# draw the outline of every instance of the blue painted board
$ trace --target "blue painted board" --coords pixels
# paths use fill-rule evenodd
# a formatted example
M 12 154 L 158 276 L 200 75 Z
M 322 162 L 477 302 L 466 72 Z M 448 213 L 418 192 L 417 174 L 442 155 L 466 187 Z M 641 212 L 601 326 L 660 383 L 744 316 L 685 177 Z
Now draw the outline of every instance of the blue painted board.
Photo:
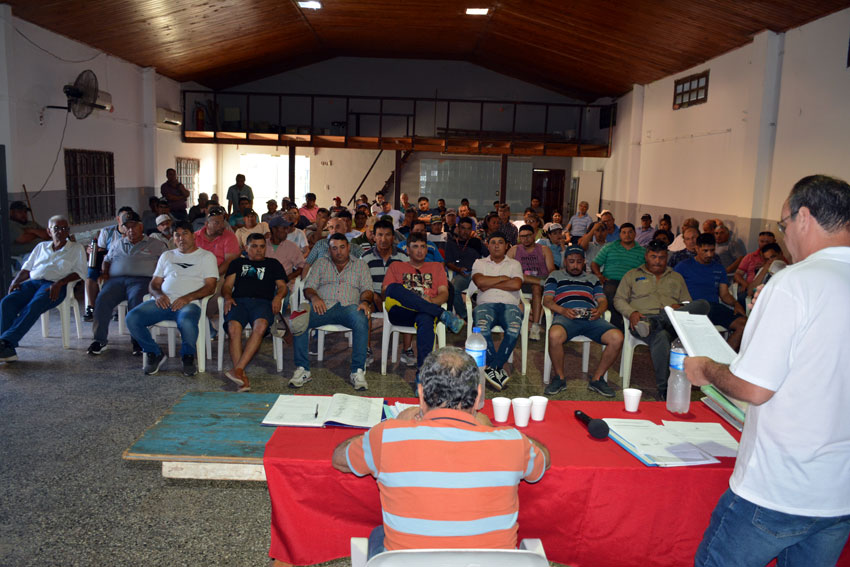
M 279 394 L 264 394 L 213 392 L 190 392 L 185 395 L 129 448 L 123 453 L 123 458 L 131 460 L 144 460 L 241 463 L 261 464 L 265 446 L 275 429 L 261 426 L 262 420 L 277 399 Z

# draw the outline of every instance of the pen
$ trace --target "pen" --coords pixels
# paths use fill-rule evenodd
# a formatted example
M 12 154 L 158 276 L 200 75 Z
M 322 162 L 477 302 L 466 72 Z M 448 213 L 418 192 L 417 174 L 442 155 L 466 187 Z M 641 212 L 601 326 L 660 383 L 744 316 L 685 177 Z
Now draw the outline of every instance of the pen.
M 318 416 L 318 412 L 319 406 L 317 403 L 315 412 L 314 414 L 314 418 L 317 418 Z

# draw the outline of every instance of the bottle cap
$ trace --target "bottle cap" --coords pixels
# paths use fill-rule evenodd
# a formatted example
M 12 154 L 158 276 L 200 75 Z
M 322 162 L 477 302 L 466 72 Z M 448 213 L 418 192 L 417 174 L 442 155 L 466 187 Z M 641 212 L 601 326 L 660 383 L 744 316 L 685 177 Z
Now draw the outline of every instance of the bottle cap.
M 478 327 L 473 327 L 472 330 L 473 333 L 480 333 L 480 328 Z

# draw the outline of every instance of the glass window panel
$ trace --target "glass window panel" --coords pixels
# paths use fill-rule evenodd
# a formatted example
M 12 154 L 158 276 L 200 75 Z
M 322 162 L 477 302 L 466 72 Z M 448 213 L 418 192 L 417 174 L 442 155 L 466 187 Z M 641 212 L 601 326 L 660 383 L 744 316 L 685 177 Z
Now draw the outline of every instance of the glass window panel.
M 705 97 L 705 89 L 702 89 L 702 88 L 698 90 L 697 95 L 698 99 L 704 99 Z
M 677 84 L 676 85 L 675 92 L 677 93 L 681 93 L 683 89 L 683 84 L 681 83 Z
M 704 87 L 706 83 L 706 77 L 701 77 L 699 80 L 699 85 L 700 87 Z
M 681 104 L 682 102 L 682 95 L 676 95 L 675 100 L 675 104 Z

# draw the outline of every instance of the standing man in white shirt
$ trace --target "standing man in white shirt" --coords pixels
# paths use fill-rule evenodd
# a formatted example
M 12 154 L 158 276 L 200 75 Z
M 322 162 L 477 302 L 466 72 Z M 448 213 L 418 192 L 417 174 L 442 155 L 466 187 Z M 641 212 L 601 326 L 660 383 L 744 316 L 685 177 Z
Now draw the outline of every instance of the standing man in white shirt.
M 850 399 L 850 351 L 846 345 L 850 327 L 850 184 L 820 174 L 798 180 L 781 209 L 779 227 L 794 263 L 774 276 L 758 296 L 745 331 L 740 353 L 728 366 L 704 357 L 688 357 L 684 368 L 693 385 L 711 384 L 729 395 L 749 403 L 730 488 L 720 498 L 695 558 L 695 565 L 764 565 L 778 557 L 778 565 L 835 566 L 850 533 L 850 420 L 846 417 Z
M 66 298 L 66 285 L 85 276 L 87 268 L 85 250 L 81 244 L 69 240 L 69 224 L 65 216 L 57 216 L 49 218 L 47 231 L 53 240 L 39 243 L 33 250 L 11 283 L 7 296 L 0 301 L 0 362 L 11 362 L 18 359 L 16 351 L 19 342 L 45 311 L 57 306 Z

